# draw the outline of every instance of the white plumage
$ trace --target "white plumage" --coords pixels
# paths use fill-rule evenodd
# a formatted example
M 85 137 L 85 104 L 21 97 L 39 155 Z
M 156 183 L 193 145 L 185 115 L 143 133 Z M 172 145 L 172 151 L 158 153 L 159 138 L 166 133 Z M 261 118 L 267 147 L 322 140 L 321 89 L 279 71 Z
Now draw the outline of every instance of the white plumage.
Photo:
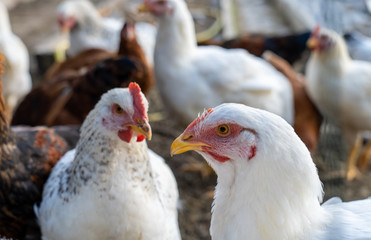
M 150 127 L 146 121 L 148 102 L 140 91 L 140 99 L 127 89 L 114 89 L 104 94 L 96 106 L 89 114 L 82 125 L 80 139 L 75 149 L 68 152 L 55 166 L 44 188 L 43 197 L 40 208 L 36 211 L 44 240 L 75 239 L 93 239 L 174 240 L 180 239 L 176 209 L 178 197 L 177 185 L 173 174 L 162 158 L 147 148 L 147 144 L 143 139 L 142 133 L 151 136 Z M 140 112 L 144 104 L 144 116 Z
M 83 50 L 91 48 L 100 48 L 116 52 L 118 49 L 120 41 L 120 32 L 124 23 L 125 22 L 121 19 L 110 17 L 105 17 L 100 16 L 99 12 L 91 2 L 87 0 L 64 0 L 58 7 L 57 12 L 60 24 L 66 27 L 72 27 L 69 34 L 70 46 L 68 53 L 73 56 Z M 135 24 L 136 34 L 138 41 L 145 53 L 148 61 L 152 66 L 153 60 L 153 54 L 155 42 L 156 31 L 157 31 L 155 26 L 149 23 L 143 22 L 138 22 Z
M 5 58 L 4 73 L 2 77 L 3 85 L 3 95 L 8 109 L 7 112 L 12 113 L 18 104 L 23 98 L 32 88 L 32 82 L 29 70 L 29 54 L 27 49 L 21 39 L 12 32 L 7 9 L 5 5 L 0 1 L 0 50 Z
M 321 206 L 322 196 L 322 186 L 314 163 L 308 150 L 289 124 L 280 117 L 276 115 L 263 110 L 253 108 L 240 104 L 228 103 L 208 110 L 192 123 L 188 127 L 173 143 L 171 153 L 176 154 L 191 150 L 195 150 L 202 155 L 215 171 L 218 177 L 213 206 L 210 232 L 213 240 L 272 239 L 308 240 L 341 239 L 371 239 L 371 199 L 348 202 L 342 202 L 337 198 L 332 198 Z
M 354 143 L 357 135 L 371 130 L 371 111 L 370 107 L 371 99 L 371 63 L 366 61 L 352 60 L 349 55 L 344 39 L 335 32 L 331 30 L 322 28 L 317 28 L 313 33 L 308 43 L 312 49 L 312 53 L 306 67 L 307 88 L 309 95 L 323 115 L 339 126 L 350 148 Z M 356 175 L 355 170 L 349 169 L 348 178 L 351 179 Z M 349 156 L 349 167 L 352 167 L 355 156 Z M 352 147 L 351 155 L 357 154 Z
M 316 1 L 299 1 L 292 0 L 220 0 L 221 16 L 223 27 L 222 35 L 224 39 L 230 39 L 235 38 L 244 33 L 255 34 L 259 34 L 271 36 L 278 36 L 289 35 L 295 33 L 301 33 L 313 28 L 317 22 L 317 19 L 313 16 L 316 9 Z
M 216 46 L 206 46 L 198 47 L 196 43 L 194 24 L 186 3 L 182 0 L 176 0 L 156 1 L 150 0 L 145 2 L 146 8 L 158 18 L 158 29 L 155 48 L 154 67 L 157 85 L 164 103 L 172 113 L 176 113 L 181 121 L 188 124 L 197 114 L 205 108 L 215 106 L 224 102 L 237 102 L 268 110 L 284 117 L 288 122 L 293 123 L 293 95 L 291 86 L 288 80 L 268 63 L 240 49 L 227 50 Z

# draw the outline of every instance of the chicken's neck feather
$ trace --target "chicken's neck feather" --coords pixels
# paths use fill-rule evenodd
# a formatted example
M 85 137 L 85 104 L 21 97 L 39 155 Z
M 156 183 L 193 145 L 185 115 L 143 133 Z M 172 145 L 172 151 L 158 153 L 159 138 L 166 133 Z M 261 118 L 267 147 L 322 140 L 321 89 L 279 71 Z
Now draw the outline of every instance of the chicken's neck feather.
M 103 19 L 99 14 L 98 12 L 94 11 L 87 11 L 90 9 L 81 9 L 81 14 L 78 21 L 78 28 L 79 28 L 86 33 L 94 35 L 95 34 L 101 34 L 104 29 L 103 28 Z M 74 32 L 74 30 L 72 30 L 72 35 Z
M 6 6 L 0 2 L 0 35 L 3 35 L 10 34 L 12 30 L 11 29 L 8 12 Z M 1 37 L 0 39 L 1 41 Z
M 321 66 L 328 69 L 332 69 L 336 72 L 340 72 L 345 69 L 347 65 L 351 60 L 346 44 L 342 38 L 338 36 L 333 36 L 334 38 L 334 43 L 333 41 L 334 46 L 330 47 L 329 49 L 318 52 L 315 52 L 313 58 L 319 60 Z
M 292 163 L 293 166 L 285 165 L 275 165 L 280 159 L 273 160 L 269 166 L 260 165 L 262 161 L 257 157 L 249 161 L 250 167 L 242 171 L 243 167 L 233 164 L 224 166 L 231 168 L 227 171 L 234 174 L 218 174 L 218 183 L 216 187 L 210 231 L 214 240 L 223 239 L 239 239 L 238 236 L 248 236 L 252 239 L 301 239 L 310 232 L 320 229 L 329 221 L 330 217 L 320 205 L 322 194 L 322 188 L 314 165 L 308 154 L 308 163 L 295 162 L 295 157 L 303 157 L 301 156 L 295 156 Z M 293 157 L 289 152 L 286 157 Z M 290 169 L 292 167 L 298 170 Z
M 147 146 L 145 141 L 141 142 L 132 141 L 127 143 L 119 139 L 117 135 L 113 133 L 107 133 L 105 129 L 99 125 L 99 118 L 95 117 L 95 110 L 93 110 L 86 119 L 82 127 L 80 139 L 76 148 L 76 152 L 74 160 L 66 171 L 70 178 L 66 177 L 67 184 L 71 190 L 78 192 L 80 187 L 87 185 L 95 186 L 100 191 L 105 191 L 117 182 L 120 182 L 121 185 L 134 186 L 145 188 L 150 193 L 156 193 L 156 187 L 153 180 L 152 171 L 150 164 Z
M 196 39 L 194 23 L 193 22 L 192 17 L 184 2 L 179 1 L 174 12 L 171 16 L 165 16 L 159 19 L 159 24 L 156 41 L 155 52 L 155 58 L 163 57 L 169 58 L 173 58 L 178 61 L 182 61 L 184 59 L 178 58 L 184 56 L 190 56 L 197 47 L 197 43 Z

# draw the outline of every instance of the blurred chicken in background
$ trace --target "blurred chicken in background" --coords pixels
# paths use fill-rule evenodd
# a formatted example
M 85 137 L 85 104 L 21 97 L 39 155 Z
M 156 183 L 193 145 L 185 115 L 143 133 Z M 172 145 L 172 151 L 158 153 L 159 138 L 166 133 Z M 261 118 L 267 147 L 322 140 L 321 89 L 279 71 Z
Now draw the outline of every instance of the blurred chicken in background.
M 205 108 L 212 107 L 224 102 L 237 102 L 267 110 L 280 115 L 289 122 L 293 124 L 294 113 L 292 88 L 287 78 L 264 60 L 256 57 L 241 49 L 226 49 L 216 46 L 197 46 L 196 41 L 194 23 L 184 0 L 164 1 L 145 0 L 139 10 L 151 12 L 158 20 L 158 29 L 155 50 L 155 62 L 154 67 L 157 85 L 166 108 L 177 116 L 180 123 L 187 124 Z
M 62 31 L 69 34 L 70 47 L 67 51 L 69 55 L 74 56 L 83 50 L 94 48 L 99 48 L 114 51 L 116 51 L 120 42 L 120 32 L 124 21 L 121 19 L 110 17 L 102 17 L 99 12 L 91 2 L 87 0 L 65 0 L 58 6 L 57 13 L 59 25 Z M 148 63 L 152 65 L 153 61 L 153 51 L 155 42 L 156 30 L 155 26 L 149 23 L 143 22 L 138 22 L 135 27 L 135 29 L 138 41 L 146 55 Z
M 308 43 L 309 48 L 313 50 L 306 69 L 307 84 L 309 95 L 323 115 L 339 126 L 350 150 L 347 166 L 347 178 L 352 179 L 356 177 L 358 173 L 356 165 L 363 132 L 371 130 L 371 110 L 370 106 L 371 98 L 371 63 L 363 61 L 353 60 L 349 56 L 346 44 L 343 38 L 334 31 L 317 26 L 313 31 Z M 360 157 L 359 163 L 362 169 L 366 169 L 368 165 L 369 151 L 367 151 L 371 146 L 371 141 L 366 145 L 366 149 Z
M 29 70 L 29 56 L 28 51 L 21 39 L 12 32 L 7 9 L 5 5 L 0 1 L 0 50 L 5 59 L 3 64 L 5 69 L 4 75 L 2 76 L 3 88 L 2 93 L 5 100 L 5 107 L 7 115 L 6 117 L 8 121 L 10 121 L 13 113 L 19 103 L 23 98 L 32 88 L 32 82 Z
M 28 229 L 28 222 L 35 219 L 33 208 L 34 204 L 41 201 L 41 195 L 43 186 L 47 179 L 52 168 L 63 154 L 68 150 L 66 142 L 52 129 L 44 127 L 38 127 L 32 128 L 26 127 L 14 129 L 10 129 L 6 116 L 5 102 L 2 96 L 2 81 L 0 81 L 0 156 L 1 154 L 0 169 L 0 236 L 3 236 L 14 239 L 24 239 Z M 0 53 L 0 79 L 3 72 L 3 65 L 4 59 Z
M 313 13 L 317 9 L 313 9 L 317 2 L 316 0 L 303 1 L 289 0 L 220 0 L 221 10 L 221 17 L 223 25 L 223 29 L 222 36 L 224 40 L 232 39 L 244 34 L 260 34 L 266 36 L 285 36 L 310 31 L 315 25 L 318 22 Z
M 144 53 L 136 40 L 136 36 L 133 23 L 127 22 L 122 29 L 121 36 L 121 41 L 118 53 L 102 61 L 97 57 L 98 62 L 94 65 L 85 59 L 87 58 L 91 60 L 93 56 L 86 54 L 89 50 L 68 61 L 73 64 L 65 64 L 60 65 L 60 70 L 56 69 L 49 80 L 45 81 L 31 91 L 20 105 L 14 115 L 12 123 L 14 125 L 24 124 L 33 126 L 36 125 L 45 125 L 50 126 L 54 125 L 77 124 L 81 124 L 84 119 L 100 98 L 102 94 L 110 89 L 117 87 L 126 87 L 131 82 L 137 82 L 140 86 L 144 93 L 148 93 L 154 83 L 154 79 L 151 67 L 149 66 Z M 87 67 L 80 63 L 89 63 Z M 113 53 L 107 53 L 108 56 Z

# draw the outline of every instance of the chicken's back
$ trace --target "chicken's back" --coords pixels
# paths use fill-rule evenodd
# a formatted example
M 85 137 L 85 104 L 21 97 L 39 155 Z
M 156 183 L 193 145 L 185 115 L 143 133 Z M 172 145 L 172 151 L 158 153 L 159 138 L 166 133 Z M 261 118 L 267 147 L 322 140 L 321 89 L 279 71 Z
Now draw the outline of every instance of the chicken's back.
M 335 197 L 330 199 L 321 206 L 332 215 L 331 222 L 326 225 L 326 227 L 316 231 L 311 236 L 307 236 L 305 239 L 309 240 L 313 239 L 320 240 L 335 240 L 339 239 L 350 240 L 360 240 L 369 239 L 371 235 L 371 230 L 369 226 L 371 225 L 371 215 L 370 211 L 364 211 L 371 208 L 371 199 L 366 199 L 348 202 L 343 202 L 338 198 Z
M 283 117 L 289 122 L 293 123 L 293 98 L 292 89 L 289 82 L 281 73 L 277 71 L 269 64 L 263 60 L 248 53 L 244 50 L 238 49 L 226 49 L 216 46 L 199 46 L 191 57 L 181 59 L 177 62 L 162 61 L 162 55 L 155 59 L 156 65 L 155 69 L 156 75 L 156 81 L 159 82 L 161 94 L 170 108 L 178 114 L 189 123 L 205 108 L 213 107 L 224 102 L 236 102 L 263 109 L 273 112 Z M 182 89 L 181 93 L 176 89 Z

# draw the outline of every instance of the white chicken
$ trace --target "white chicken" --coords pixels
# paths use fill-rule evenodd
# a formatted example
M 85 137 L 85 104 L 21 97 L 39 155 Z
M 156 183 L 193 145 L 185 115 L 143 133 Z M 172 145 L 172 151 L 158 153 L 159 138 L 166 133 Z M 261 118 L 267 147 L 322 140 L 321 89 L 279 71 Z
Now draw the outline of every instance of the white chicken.
M 5 5 L 0 0 L 0 50 L 5 58 L 5 64 L 4 75 L 2 76 L 3 88 L 3 94 L 5 101 L 8 114 L 9 112 L 8 120 L 10 120 L 12 113 L 23 98 L 32 88 L 32 80 L 29 71 L 29 54 L 26 47 L 20 38 L 13 33 L 11 27 L 9 19 L 8 11 Z
M 68 50 L 68 53 L 73 56 L 82 51 L 91 48 L 100 48 L 113 51 L 117 51 L 120 40 L 120 32 L 124 23 L 124 21 L 120 19 L 111 17 L 102 17 L 99 12 L 91 2 L 87 0 L 64 0 L 58 7 L 57 12 L 59 25 L 63 32 L 69 32 L 69 36 L 70 46 Z M 155 26 L 149 23 L 143 22 L 137 22 L 135 25 L 136 33 L 138 41 L 145 53 L 148 61 L 152 66 L 153 60 L 153 54 L 154 50 L 156 33 L 157 31 Z
M 353 179 L 359 173 L 355 166 L 361 138 L 357 137 L 365 131 L 371 131 L 371 111 L 370 107 L 371 97 L 371 62 L 352 60 L 349 55 L 347 49 L 344 39 L 335 32 L 318 26 L 316 27 L 308 41 L 308 45 L 312 52 L 306 67 L 307 87 L 309 95 L 323 115 L 339 126 L 351 150 L 348 158 L 347 179 Z M 361 156 L 363 169 L 367 156 Z M 367 148 L 371 147 L 370 143 Z
M 193 20 L 185 2 L 181 0 L 166 0 L 162 1 L 146 0 L 140 9 L 149 11 L 158 18 L 158 29 L 155 47 L 154 68 L 158 88 L 166 106 L 179 117 L 183 124 L 187 124 L 203 109 L 226 102 L 237 102 L 268 110 L 281 116 L 291 123 L 293 122 L 293 95 L 292 88 L 289 82 L 284 76 L 265 61 L 250 54 L 246 51 L 241 49 L 226 49 L 216 46 L 197 46 Z
M 64 155 L 54 168 L 44 188 L 42 201 L 39 210 L 35 207 L 44 240 L 79 239 L 99 240 L 104 239 L 163 240 L 176 240 L 180 239 L 177 215 L 177 207 L 178 193 L 176 181 L 172 172 L 161 157 L 148 149 L 144 138 L 151 139 L 151 131 L 147 115 L 148 103 L 137 84 L 131 83 L 128 89 L 118 88 L 108 91 L 101 99 L 87 117 L 82 126 L 80 138 L 75 149 Z
M 215 171 L 218 177 L 212 212 L 210 231 L 213 240 L 272 239 L 306 240 L 343 239 L 371 239 L 371 199 L 349 202 L 343 202 L 338 198 L 333 198 L 321 205 L 323 195 L 321 183 L 314 163 L 308 150 L 289 124 L 280 117 L 266 111 L 246 106 L 242 104 L 229 103 L 207 110 L 186 128 L 184 132 L 174 141 L 171 147 L 171 154 L 177 154 L 191 150 L 200 153 Z

